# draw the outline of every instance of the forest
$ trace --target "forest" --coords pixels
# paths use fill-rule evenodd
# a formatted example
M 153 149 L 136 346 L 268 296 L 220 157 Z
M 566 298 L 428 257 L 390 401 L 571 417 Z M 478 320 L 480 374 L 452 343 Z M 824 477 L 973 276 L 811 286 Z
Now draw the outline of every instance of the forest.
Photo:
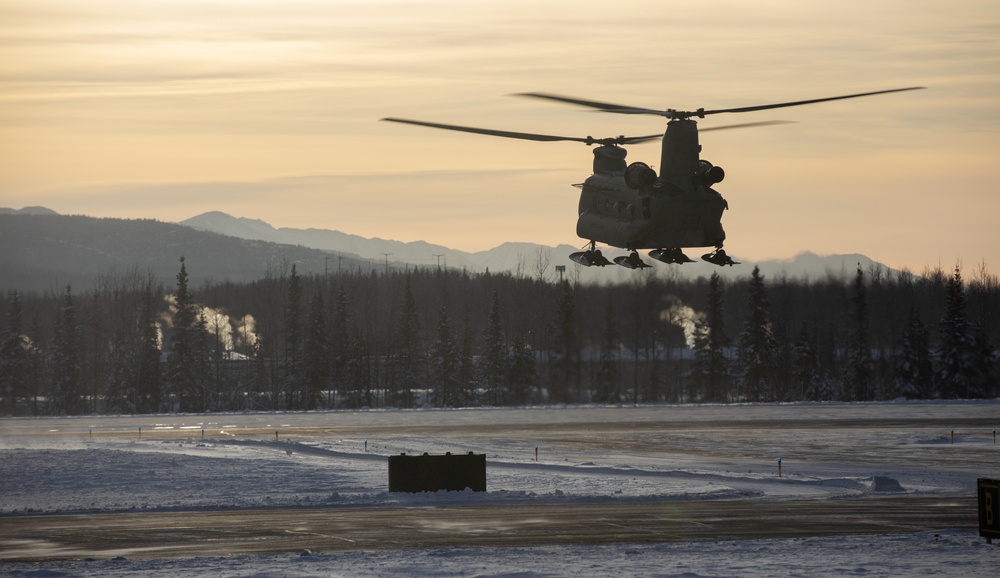
M 638 274 L 628 283 L 598 285 L 508 273 L 475 273 L 438 267 L 299 275 L 295 264 L 282 263 L 254 282 L 210 282 L 190 288 L 186 263 L 179 258 L 175 285 L 164 287 L 151 272 L 138 269 L 103 271 L 90 289 L 37 292 L 7 291 L 0 299 L 0 416 L 494 406 L 552 404 L 724 403 L 982 398 L 997 397 L 1000 282 L 983 263 L 966 279 L 959 264 L 952 271 L 928 270 L 919 275 L 874 266 L 847 276 L 807 280 L 791 278 L 765 279 L 756 268 L 746 280 L 726 281 L 715 274 L 693 280 L 667 275 Z

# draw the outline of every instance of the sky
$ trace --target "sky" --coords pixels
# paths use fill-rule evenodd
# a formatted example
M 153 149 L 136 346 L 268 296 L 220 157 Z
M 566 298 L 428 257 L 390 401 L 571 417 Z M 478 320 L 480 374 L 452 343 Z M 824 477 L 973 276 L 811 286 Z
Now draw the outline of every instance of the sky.
M 388 116 L 498 129 L 572 136 L 647 135 L 664 130 L 663 118 L 606 114 L 554 103 L 511 97 L 513 93 L 537 91 L 656 109 L 728 108 L 913 86 L 926 90 L 703 119 L 700 126 L 783 119 L 791 124 L 701 134 L 702 156 L 727 170 L 718 187 L 731 208 L 723 217 L 729 253 L 750 260 L 789 258 L 805 250 L 823 254 L 861 253 L 888 265 L 919 273 L 928 267 L 1000 268 L 1000 194 L 1000 6 L 993 0 L 851 0 L 818 3 L 793 0 L 620 1 L 372 0 L 0 0 L 0 207 L 44 206 L 63 214 L 180 221 L 213 209 L 283 227 L 333 229 L 367 237 L 430 242 L 468 251 L 486 250 L 507 241 L 584 245 L 575 235 L 578 188 L 591 171 L 591 151 L 579 143 L 536 143 L 378 122 Z M 659 142 L 629 146 L 629 159 L 659 164 Z

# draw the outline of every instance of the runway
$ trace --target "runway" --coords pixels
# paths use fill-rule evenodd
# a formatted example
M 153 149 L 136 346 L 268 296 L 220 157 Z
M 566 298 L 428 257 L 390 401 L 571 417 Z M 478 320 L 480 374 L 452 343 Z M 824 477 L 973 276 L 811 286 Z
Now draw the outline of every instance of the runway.
M 6 516 L 0 519 L 0 560 L 11 562 L 80 559 L 193 557 L 275 552 L 409 549 L 414 548 L 633 544 L 689 541 L 775 538 L 924 531 L 945 528 L 973 529 L 976 525 L 976 500 L 920 496 L 895 496 L 855 499 L 776 501 L 772 500 L 708 501 L 433 507 L 371 507 L 116 513 L 75 515 Z

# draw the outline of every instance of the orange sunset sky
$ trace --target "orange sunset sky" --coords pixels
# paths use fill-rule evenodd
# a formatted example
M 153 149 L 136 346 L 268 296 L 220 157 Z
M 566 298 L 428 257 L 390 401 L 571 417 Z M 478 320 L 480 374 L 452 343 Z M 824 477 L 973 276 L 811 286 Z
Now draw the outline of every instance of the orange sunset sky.
M 725 168 L 728 177 L 717 188 L 728 200 L 726 249 L 746 261 L 790 257 L 799 252 L 862 253 L 896 268 L 1000 266 L 1000 5 L 995 0 L 741 1 L 379 1 L 0 0 L 0 207 L 44 206 L 64 214 L 180 221 L 211 209 L 266 221 L 276 227 L 321 228 L 405 241 L 424 240 L 471 252 L 509 241 L 583 245 L 575 235 L 577 188 L 591 170 L 591 151 L 578 143 L 540 143 L 487 137 L 378 122 L 384 116 L 569 136 L 645 135 L 664 130 L 664 119 L 597 113 L 571 106 L 509 97 L 510 93 L 538 91 L 651 108 L 725 108 L 915 86 L 926 90 L 700 120 L 700 126 L 771 120 L 796 121 L 792 124 L 702 134 L 703 157 Z M 658 142 L 629 146 L 629 159 L 659 163 Z

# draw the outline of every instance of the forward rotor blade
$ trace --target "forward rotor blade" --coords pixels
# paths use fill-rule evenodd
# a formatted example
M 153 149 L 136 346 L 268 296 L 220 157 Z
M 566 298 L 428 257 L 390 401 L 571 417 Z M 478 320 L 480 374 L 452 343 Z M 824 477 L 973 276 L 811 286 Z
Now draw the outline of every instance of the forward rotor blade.
M 866 96 L 899 92 L 924 89 L 926 87 L 908 87 L 902 88 L 885 90 L 832 97 L 763 105 L 724 109 L 697 111 L 697 116 L 722 113 L 730 113 L 749 112 L 763 110 L 796 106 L 815 103 L 847 99 L 862 97 Z
M 608 112 L 623 114 L 648 114 L 666 116 L 669 111 L 663 111 L 654 109 L 599 102 L 545 93 L 531 92 L 533 93 L 517 93 L 512 96 L 542 99 L 594 108 Z
M 379 120 L 427 127 L 501 137 L 544 142 L 571 141 L 583 143 L 589 145 L 597 144 L 604 145 L 630 144 L 639 143 L 661 138 L 662 134 L 633 137 L 621 136 L 601 139 L 590 137 L 571 137 L 530 133 L 497 130 L 445 124 L 389 117 Z

